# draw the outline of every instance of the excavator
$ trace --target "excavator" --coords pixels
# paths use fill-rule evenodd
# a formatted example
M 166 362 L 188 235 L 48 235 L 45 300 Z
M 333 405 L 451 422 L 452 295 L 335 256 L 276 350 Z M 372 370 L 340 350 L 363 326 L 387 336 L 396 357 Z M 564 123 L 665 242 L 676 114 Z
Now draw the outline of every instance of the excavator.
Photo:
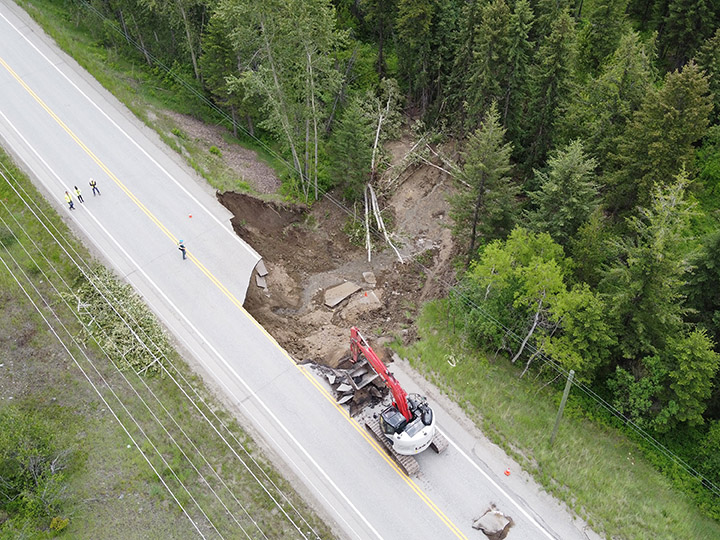
M 384 447 L 397 464 L 410 476 L 419 472 L 419 466 L 414 456 L 430 447 L 438 454 L 448 447 L 448 440 L 436 429 L 435 416 L 425 397 L 414 393 L 408 395 L 394 376 L 376 354 L 356 327 L 351 327 L 351 360 L 353 364 L 366 361 L 378 377 L 382 378 L 392 395 L 392 403 L 379 414 L 366 421 L 365 426 Z

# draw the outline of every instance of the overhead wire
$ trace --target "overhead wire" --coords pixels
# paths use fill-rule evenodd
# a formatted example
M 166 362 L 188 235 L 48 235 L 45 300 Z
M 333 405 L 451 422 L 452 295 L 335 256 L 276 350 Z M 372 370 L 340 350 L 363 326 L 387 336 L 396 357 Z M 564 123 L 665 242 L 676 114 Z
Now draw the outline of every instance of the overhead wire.
M 87 374 L 56 330 L 50 322 L 2 256 L 0 256 L 0 261 L 28 299 L 61 345 L 72 359 L 116 420 L 146 461 L 176 503 L 202 538 L 206 538 L 196 522 L 190 515 L 186 508 L 180 501 L 138 443 L 137 439 L 133 436 L 92 380 Z M 99 372 L 70 331 L 64 324 L 51 305 L 43 296 L 11 253 L 8 247 L 3 245 L 5 253 L 10 257 L 17 268 L 55 319 L 66 333 L 69 339 L 82 354 L 87 362 L 91 365 L 103 383 L 113 395 L 128 416 L 168 469 L 172 470 L 162 454 L 146 434 L 133 415 L 125 407 L 103 375 Z M 175 475 L 175 479 L 185 491 L 192 497 L 187 489 L 179 478 Z
M 285 493 L 267 473 L 237 437 L 217 415 L 214 410 L 178 368 L 137 322 L 131 312 L 126 310 L 122 302 L 107 287 L 105 293 L 99 289 L 97 283 L 103 284 L 83 257 L 79 255 L 72 244 L 63 235 L 17 180 L 13 176 L 14 186 L 0 170 L 0 174 L 45 230 L 55 240 L 66 255 L 80 271 L 88 282 L 101 296 L 141 345 L 156 361 L 159 354 L 164 361 L 158 361 L 158 365 L 173 382 L 241 463 L 254 480 L 271 499 L 301 536 L 305 538 L 305 534 L 276 497 L 265 485 L 265 481 L 269 483 L 277 493 L 292 509 L 314 535 L 319 535 Z M 169 364 L 175 372 L 192 391 L 196 397 L 234 440 L 264 477 L 264 482 L 243 459 L 197 404 L 195 399 L 191 398 L 169 370 L 165 364 Z M 233 493 L 235 499 L 264 537 L 264 533 Z M 130 324 L 115 306 L 121 306 L 127 317 L 135 324 Z M 28 201 L 32 202 L 44 219 L 39 217 Z M 156 351 L 151 350 L 145 339 L 153 345 Z M 67 248 L 58 240 L 59 235 L 67 245 Z M 51 224 L 56 233 L 49 230 L 47 223 Z M 145 340 L 138 336 L 136 331 L 143 333 Z M 3 166 L 7 174 L 12 175 L 8 169 Z M 16 187 L 23 191 L 24 196 L 17 191 Z M 72 250 L 75 256 L 69 253 L 68 248 Z M 88 269 L 83 270 L 81 263 Z M 107 293 L 113 298 L 106 298 Z
M 178 449 L 193 469 L 207 486 L 232 518 L 245 534 L 249 538 L 247 533 L 207 480 L 187 454 L 133 385 L 125 376 L 123 372 L 112 359 L 106 349 L 97 339 L 94 334 L 90 333 L 90 339 L 95 343 L 125 382 L 132 390 L 153 418 Z M 80 324 L 84 324 L 79 314 L 67 300 L 35 259 L 30 253 L 14 231 L 8 225 L 4 218 L 0 214 L 0 222 L 12 233 L 15 240 L 31 261 L 39 270 L 46 282 L 51 286 L 58 296 Z M 224 486 L 225 483 L 192 440 L 178 423 L 173 415 L 167 409 L 151 388 L 147 384 L 139 375 L 138 378 L 162 408 L 165 413 L 186 438 L 193 448 Z M 57 275 L 69 291 L 79 303 L 81 299 L 76 295 L 55 267 L 38 247 L 32 238 L 17 220 L 12 216 L 36 249 L 50 266 L 55 270 Z M 0 204 L 7 210 L 9 210 L 5 202 L 0 200 Z M 100 326 L 100 332 L 108 337 L 104 329 Z M 0 176 L 4 175 L 0 170 Z
M 266 143 L 232 120 L 229 115 L 195 87 L 187 82 L 148 50 L 140 45 L 134 38 L 120 29 L 116 22 L 106 17 L 96 8 L 84 0 L 79 1 L 87 9 L 91 11 L 128 42 L 144 54 L 168 74 L 179 84 L 217 113 L 229 125 L 240 130 L 244 136 L 251 138 L 269 154 L 282 163 L 291 171 L 302 176 L 304 173 L 272 149 Z M 583 383 L 573 380 L 572 384 L 603 408 L 619 419 L 642 438 L 692 476 L 700 479 L 703 485 L 717 495 L 720 495 L 720 488 L 672 452 L 620 411 Z M 353 212 L 326 190 L 319 186 L 318 191 L 333 204 L 349 216 L 353 216 Z M 567 377 L 568 372 L 555 361 L 548 358 L 541 350 L 537 355 L 541 360 L 559 373 Z M 483 316 L 487 315 L 470 299 L 464 297 L 463 302 L 468 302 Z M 453 289 L 453 285 L 444 281 L 439 276 L 433 276 L 438 282 Z M 413 259 L 413 263 L 424 271 L 430 270 L 418 261 Z M 534 345 L 528 343 L 527 348 L 533 352 L 538 352 Z M 500 324 L 491 317 L 486 319 L 495 324 Z M 520 337 L 513 334 L 507 334 L 514 339 Z M 372 226 L 374 234 L 380 233 Z

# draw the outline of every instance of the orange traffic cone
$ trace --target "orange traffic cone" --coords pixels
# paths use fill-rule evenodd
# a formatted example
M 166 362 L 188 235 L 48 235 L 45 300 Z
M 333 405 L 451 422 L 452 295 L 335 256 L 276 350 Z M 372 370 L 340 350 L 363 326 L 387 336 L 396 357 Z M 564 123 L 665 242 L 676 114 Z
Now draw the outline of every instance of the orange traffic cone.
M 506 476 L 510 476 L 511 472 L 510 474 L 510 470 L 508 467 L 504 472 L 504 473 Z

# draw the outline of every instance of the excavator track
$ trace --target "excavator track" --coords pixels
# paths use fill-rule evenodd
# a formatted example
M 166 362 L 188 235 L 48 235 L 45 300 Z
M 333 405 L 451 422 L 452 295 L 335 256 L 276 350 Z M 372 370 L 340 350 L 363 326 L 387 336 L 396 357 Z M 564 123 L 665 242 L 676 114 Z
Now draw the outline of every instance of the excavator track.
M 365 427 L 386 450 L 396 463 L 408 476 L 414 476 L 418 474 L 420 470 L 417 460 L 412 456 L 398 454 L 393 448 L 391 443 L 388 438 L 384 435 L 380 427 L 378 418 L 370 418 L 365 421 Z
M 440 433 L 438 429 L 436 429 L 431 442 L 430 446 L 432 450 L 439 454 L 445 451 L 449 444 L 448 440 Z

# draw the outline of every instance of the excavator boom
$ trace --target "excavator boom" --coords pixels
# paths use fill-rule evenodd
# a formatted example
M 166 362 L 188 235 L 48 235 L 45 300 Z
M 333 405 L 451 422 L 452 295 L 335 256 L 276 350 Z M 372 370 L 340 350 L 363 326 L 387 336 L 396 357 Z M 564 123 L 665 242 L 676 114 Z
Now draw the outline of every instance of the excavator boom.
M 356 327 L 351 327 L 351 351 L 353 359 L 353 363 L 357 362 L 360 352 L 364 356 L 373 369 L 385 382 L 392 394 L 395 406 L 405 418 L 408 421 L 412 420 L 412 415 L 408 407 L 407 394 L 392 373 L 390 373 L 385 365 L 376 354 Z

